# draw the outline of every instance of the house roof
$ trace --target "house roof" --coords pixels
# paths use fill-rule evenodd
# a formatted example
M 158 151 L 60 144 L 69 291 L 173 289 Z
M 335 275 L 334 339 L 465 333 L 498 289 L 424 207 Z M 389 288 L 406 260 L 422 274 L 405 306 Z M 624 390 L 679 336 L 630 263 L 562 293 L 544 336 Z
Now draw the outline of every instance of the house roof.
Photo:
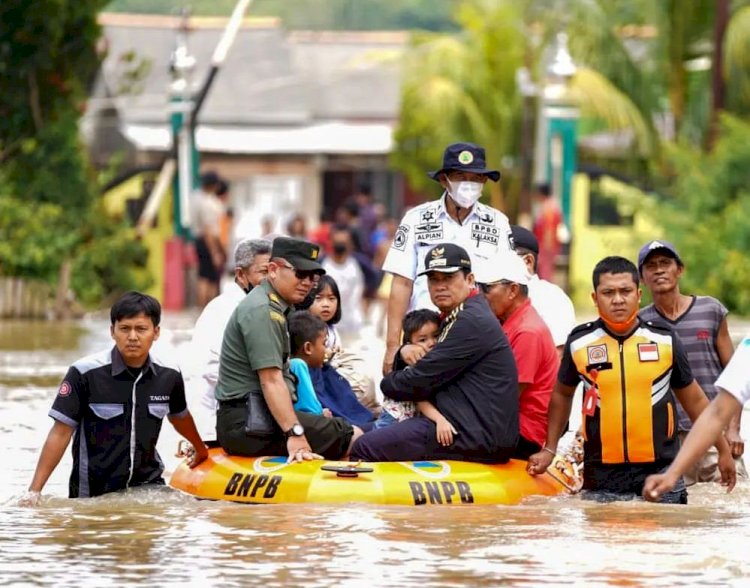
M 196 141 L 203 152 L 239 154 L 387 154 L 392 150 L 392 125 L 385 123 L 325 122 L 301 126 L 227 127 L 200 125 L 196 131 Z M 146 150 L 159 151 L 167 150 L 171 144 L 171 133 L 165 125 L 124 124 L 124 134 L 133 143 Z
M 241 147 L 249 140 L 277 148 L 281 152 L 295 152 L 294 143 L 313 152 L 318 148 L 338 149 L 342 152 L 389 152 L 392 139 L 383 136 L 384 128 L 391 128 L 398 115 L 399 91 L 399 71 L 396 56 L 405 48 L 409 36 L 404 32 L 285 32 L 276 19 L 247 19 L 243 23 L 224 64 L 217 76 L 199 116 L 198 148 L 220 149 L 224 145 L 234 152 L 256 152 L 257 146 Z M 169 142 L 168 112 L 170 83 L 169 62 L 175 46 L 179 17 L 101 14 L 100 18 L 108 50 L 90 103 L 93 111 L 114 104 L 117 108 L 125 135 L 141 148 L 156 148 Z M 226 19 L 194 19 L 190 21 L 188 48 L 197 61 L 191 84 L 197 90 L 207 74 L 214 49 L 220 39 Z M 111 97 L 127 78 L 126 69 L 144 58 L 150 66 L 136 94 Z

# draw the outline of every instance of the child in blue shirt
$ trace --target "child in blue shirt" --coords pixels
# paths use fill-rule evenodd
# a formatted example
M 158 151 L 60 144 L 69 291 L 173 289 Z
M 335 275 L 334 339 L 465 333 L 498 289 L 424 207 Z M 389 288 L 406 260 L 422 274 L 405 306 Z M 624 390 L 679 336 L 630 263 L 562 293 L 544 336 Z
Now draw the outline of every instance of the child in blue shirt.
M 326 350 L 325 342 L 328 329 L 324 322 L 307 311 L 301 311 L 290 314 L 288 321 L 288 327 L 290 339 L 290 349 L 292 357 L 290 364 L 290 370 L 297 379 L 297 400 L 294 404 L 294 410 L 318 415 L 331 416 L 330 410 L 323 408 L 315 392 L 310 376 L 309 368 L 321 368 L 325 362 Z

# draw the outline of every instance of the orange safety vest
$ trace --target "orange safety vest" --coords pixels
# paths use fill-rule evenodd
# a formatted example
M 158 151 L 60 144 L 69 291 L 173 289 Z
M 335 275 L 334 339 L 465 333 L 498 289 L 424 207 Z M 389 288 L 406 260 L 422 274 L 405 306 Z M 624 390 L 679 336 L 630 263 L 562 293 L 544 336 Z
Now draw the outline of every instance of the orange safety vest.
M 630 335 L 624 338 L 611 335 L 599 320 L 578 327 L 571 334 L 568 344 L 574 366 L 584 384 L 584 398 L 595 385 L 596 400 L 593 415 L 583 414 L 584 453 L 586 463 L 599 462 L 604 464 L 645 463 L 673 459 L 680 446 L 677 437 L 675 399 L 670 383 L 674 362 L 674 335 L 667 327 L 644 322 Z

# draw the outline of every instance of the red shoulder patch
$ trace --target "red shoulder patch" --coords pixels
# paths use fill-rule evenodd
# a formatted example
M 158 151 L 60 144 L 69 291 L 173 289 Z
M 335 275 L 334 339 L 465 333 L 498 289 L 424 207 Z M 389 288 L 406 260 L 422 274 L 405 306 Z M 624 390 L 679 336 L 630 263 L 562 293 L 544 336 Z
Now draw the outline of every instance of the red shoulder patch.
M 68 396 L 71 393 L 72 389 L 71 385 L 66 381 L 63 381 L 59 388 L 58 395 L 64 397 Z

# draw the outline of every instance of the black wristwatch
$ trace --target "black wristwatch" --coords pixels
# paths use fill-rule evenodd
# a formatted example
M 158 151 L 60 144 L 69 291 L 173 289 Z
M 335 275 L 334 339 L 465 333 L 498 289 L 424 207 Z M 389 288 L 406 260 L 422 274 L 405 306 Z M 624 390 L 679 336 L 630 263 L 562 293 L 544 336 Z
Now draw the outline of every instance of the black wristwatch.
M 295 423 L 291 428 L 284 433 L 287 439 L 292 436 L 296 436 L 299 437 L 304 435 L 304 428 L 300 423 Z

